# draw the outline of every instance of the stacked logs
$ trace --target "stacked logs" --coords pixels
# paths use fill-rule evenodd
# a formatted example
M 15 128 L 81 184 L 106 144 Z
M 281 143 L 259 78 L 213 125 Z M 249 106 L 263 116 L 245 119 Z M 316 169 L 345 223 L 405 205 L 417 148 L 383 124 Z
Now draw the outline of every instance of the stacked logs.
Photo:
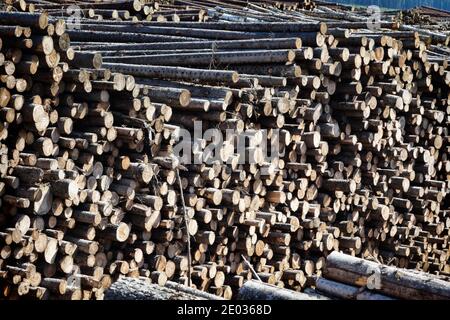
M 190 20 L 195 21 L 201 20 L 206 13 L 201 10 L 183 10 L 181 17 L 177 13 L 178 10 L 171 9 L 169 4 L 165 4 L 164 1 L 151 3 L 141 0 L 100 1 L 85 1 L 81 2 L 67 1 L 10 1 L 6 0 L 18 9 L 24 11 L 26 10 L 32 12 L 45 10 L 53 16 L 80 17 L 84 17 L 95 20 L 139 21 L 144 20 L 151 21 L 152 19 L 158 21 L 166 21 L 169 19 L 173 21 Z
M 385 265 L 344 254 L 335 251 L 328 255 L 323 277 L 316 277 L 313 288 L 307 288 L 304 293 L 299 293 L 263 283 L 255 280 L 247 281 L 239 291 L 239 299 L 250 300 L 306 300 L 329 299 L 360 300 L 386 300 L 405 299 L 410 300 L 414 299 L 425 300 L 448 300 L 450 296 L 450 283 L 442 277 L 438 277 L 421 271 L 402 269 Z
M 154 165 L 148 163 L 148 159 L 142 151 L 148 135 L 147 129 L 121 127 L 130 120 L 138 125 L 162 122 L 170 115 L 171 107 L 150 105 L 148 99 L 131 99 L 117 100 L 111 111 L 109 105 L 110 93 L 122 91 L 131 92 L 134 88 L 134 78 L 98 69 L 101 59 L 98 55 L 74 55 L 68 46 L 68 37 L 64 29 L 64 21 L 58 20 L 51 24 L 46 15 L 3 14 L 1 22 L 28 26 L 22 27 L 9 26 L 13 30 L 29 29 L 30 36 L 17 33 L 2 34 L 4 54 L 5 86 L 2 90 L 2 107 L 6 164 L 2 180 L 2 223 L 12 227 L 2 230 L 2 270 L 8 270 L 3 288 L 4 296 L 26 295 L 41 298 L 55 293 L 69 299 L 96 297 L 100 299 L 111 282 L 110 275 L 137 272 L 137 264 L 141 264 L 144 275 L 148 264 L 143 265 L 143 250 L 150 254 L 154 249 L 154 243 L 148 241 L 149 236 L 146 232 L 160 217 L 151 211 L 161 209 L 162 199 L 158 196 L 135 194 L 133 186 L 140 182 L 149 183 L 154 174 Z M 129 239 L 131 219 L 142 233 L 139 237 L 133 232 L 135 247 L 130 250 L 123 243 L 113 250 L 114 242 L 124 242 Z M 118 204 L 128 198 L 127 208 L 137 214 L 130 216 L 130 225 L 121 221 L 124 213 Z M 127 104 L 139 105 L 140 114 L 130 119 Z M 97 69 L 68 69 L 74 63 Z M 167 278 L 156 271 L 150 276 L 163 282 Z M 54 36 L 40 35 L 56 29 Z M 119 154 L 119 145 L 128 156 Z M 113 180 L 118 176 L 122 177 L 120 184 Z M 100 236 L 104 242 L 93 241 Z M 126 150 L 136 150 L 134 156 Z M 136 197 L 139 204 L 130 203 Z M 178 259 L 182 267 L 185 260 Z M 30 47 L 20 45 L 30 42 Z M 172 191 L 169 199 L 175 199 Z M 17 86 L 8 86 L 13 81 Z
M 316 279 L 315 288 L 314 292 L 335 298 L 365 300 L 390 300 L 392 299 L 425 300 L 431 299 L 436 300 L 448 300 L 450 297 L 450 282 L 442 277 L 437 277 L 426 273 L 413 270 L 399 269 L 394 267 L 382 265 L 375 262 L 353 257 L 337 252 L 333 252 L 327 258 L 327 264 L 324 275 L 326 277 L 320 277 Z
M 310 0 L 297 1 L 287 0 L 278 1 L 268 0 L 253 1 L 250 5 L 240 1 L 218 1 L 214 0 L 194 1 L 168 1 L 164 0 L 156 1 L 137 0 L 103 1 L 88 0 L 83 2 L 67 0 L 62 1 L 58 0 L 43 1 L 39 0 L 5 0 L 5 2 L 19 10 L 32 12 L 45 10 L 54 17 L 79 18 L 84 17 L 94 20 L 134 21 L 149 21 L 166 22 L 195 21 L 204 22 L 219 16 L 225 19 L 249 21 L 273 21 L 294 20 L 296 16 L 290 17 L 289 12 L 300 9 L 313 10 L 316 6 L 314 1 Z
M 169 279 L 230 299 L 247 279 L 256 278 L 270 284 L 299 290 L 315 284 L 315 276 L 322 273 L 327 255 L 335 250 L 397 266 L 450 275 L 449 253 L 450 217 L 448 193 L 450 169 L 448 52 L 436 45 L 442 39 L 409 31 L 398 31 L 398 23 L 382 22 L 383 35 L 365 29 L 366 25 L 358 22 L 311 22 L 312 12 L 286 11 L 284 19 L 298 22 L 267 22 L 262 6 L 251 5 L 262 22 L 223 22 L 225 15 L 212 16 L 207 22 L 135 22 L 80 18 L 76 30 L 65 25 L 59 14 L 0 12 L 1 62 L 0 110 L 2 115 L 0 243 L 0 283 L 4 297 L 100 299 L 117 276 L 146 277 L 161 285 Z M 27 10 L 49 10 L 47 1 L 13 2 Z M 194 132 L 204 132 L 215 127 L 225 135 L 221 142 Z M 264 153 L 272 144 L 279 145 L 270 157 Z M 180 159 L 173 156 L 181 146 L 186 151 Z M 186 139 L 183 129 L 192 134 Z
M 105 293 L 105 300 L 223 300 L 215 295 L 214 295 L 195 289 L 184 286 L 174 282 L 168 281 L 164 287 L 151 283 L 150 279 L 143 277 L 138 278 L 122 277 L 115 282 Z

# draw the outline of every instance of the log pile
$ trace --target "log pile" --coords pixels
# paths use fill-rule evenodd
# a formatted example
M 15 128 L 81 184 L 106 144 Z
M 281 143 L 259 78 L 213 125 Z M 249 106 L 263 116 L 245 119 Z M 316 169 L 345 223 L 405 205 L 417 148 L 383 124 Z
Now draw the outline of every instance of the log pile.
M 161 286 L 151 283 L 150 278 L 141 277 L 137 278 L 125 277 L 120 277 L 105 293 L 105 300 L 221 300 L 221 298 L 211 294 L 198 290 L 183 286 L 174 282 L 168 281 L 165 286 Z
M 239 290 L 238 299 L 241 300 L 309 300 L 329 300 L 329 298 L 323 295 L 314 292 L 306 293 L 298 292 L 291 290 L 282 288 L 262 282 L 253 280 L 248 280 Z
M 337 252 L 333 252 L 328 256 L 325 271 L 323 276 L 316 279 L 314 292 L 318 292 L 327 296 L 344 299 L 371 300 L 413 299 L 422 300 L 434 299 L 435 300 L 446 300 L 450 299 L 450 282 L 443 277 L 439 277 L 426 273 L 413 270 L 401 269 L 354 257 Z
M 294 21 L 295 17 L 285 13 L 300 9 L 313 10 L 316 6 L 313 0 L 294 1 L 290 0 L 261 0 L 250 3 L 239 1 L 218 1 L 214 0 L 196 1 L 168 1 L 122 0 L 118 1 L 108 0 L 98 1 L 94 0 L 76 1 L 66 0 L 62 1 L 56 0 L 43 1 L 39 0 L 3 0 L 8 4 L 19 10 L 32 12 L 44 10 L 55 17 L 74 18 L 87 18 L 94 21 L 101 21 L 106 20 L 139 22 L 137 21 L 172 22 L 194 21 L 203 22 L 219 17 L 228 21 L 240 20 L 245 21 L 282 21 L 287 19 Z
M 0 191 L 0 288 L 4 298 L 57 299 L 102 299 L 105 291 L 119 276 L 145 277 L 162 286 L 169 280 L 231 299 L 245 282 L 255 277 L 263 282 L 300 291 L 314 284 L 317 275 L 322 275 L 326 257 L 335 250 L 387 264 L 449 277 L 450 200 L 448 194 L 450 175 L 450 74 L 446 34 L 410 30 L 394 22 L 381 22 L 381 31 L 371 31 L 360 21 L 337 21 L 343 18 L 320 7 L 312 11 L 266 4 L 248 4 L 249 13 L 233 1 L 181 1 L 143 4 L 141 0 L 89 3 L 96 14 L 78 19 L 76 28 L 47 0 L 10 1 L 0 16 L 0 104 L 1 126 Z M 205 10 L 208 19 L 155 20 L 139 14 L 136 3 L 164 11 L 172 8 L 180 17 L 191 8 Z M 132 10 L 135 19 L 115 19 L 107 10 Z M 209 127 L 223 132 L 223 141 L 194 133 L 206 133 Z M 173 156 L 181 145 L 186 151 L 181 158 Z M 264 153 L 272 144 L 278 147 L 271 155 Z M 187 130 L 193 135 L 187 139 L 182 133 Z
M 450 282 L 445 277 L 432 275 L 421 271 L 402 269 L 385 265 L 344 254 L 335 251 L 328 255 L 323 275 L 315 278 L 312 288 L 305 289 L 303 293 L 299 293 L 253 280 L 248 281 L 240 288 L 238 298 L 244 300 L 323 300 L 332 299 L 355 300 L 393 300 L 397 299 L 418 300 L 448 300 L 450 296 Z

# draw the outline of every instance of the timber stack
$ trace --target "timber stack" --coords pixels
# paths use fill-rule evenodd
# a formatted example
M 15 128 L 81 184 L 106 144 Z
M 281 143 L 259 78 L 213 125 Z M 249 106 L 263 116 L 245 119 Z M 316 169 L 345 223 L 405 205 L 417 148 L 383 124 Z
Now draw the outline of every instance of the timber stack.
M 392 266 L 383 265 L 373 261 L 364 260 L 360 258 L 354 257 L 337 252 L 334 252 L 328 255 L 325 271 L 322 277 L 317 277 L 315 284 L 315 289 L 305 289 L 310 293 L 319 293 L 333 298 L 344 299 L 371 300 L 413 299 L 422 300 L 429 299 L 442 300 L 446 300 L 450 299 L 450 284 L 449 279 L 444 276 L 438 276 L 415 270 L 400 269 Z
M 302 292 L 322 276 L 327 256 L 336 251 L 401 268 L 421 270 L 444 278 L 449 276 L 450 199 L 448 195 L 450 175 L 450 79 L 448 35 L 388 21 L 380 22 L 376 31 L 370 30 L 362 17 L 318 5 L 313 11 L 288 1 L 216 1 L 212 0 L 154 1 L 129 0 L 75 3 L 71 1 L 7 0 L 0 11 L 0 195 L 0 285 L 3 298 L 56 299 L 102 299 L 107 288 L 120 276 L 146 277 L 163 286 L 168 280 L 231 299 L 250 278 Z M 210 127 L 223 134 L 222 140 L 207 134 Z M 180 158 L 174 156 L 181 147 L 185 151 Z M 276 145 L 269 156 L 265 151 Z
M 190 288 L 174 282 L 168 281 L 165 286 L 160 286 L 157 284 L 151 283 L 151 279 L 144 277 L 135 278 L 127 277 L 120 277 L 105 293 L 105 300 L 223 300 L 222 298 L 196 289 Z

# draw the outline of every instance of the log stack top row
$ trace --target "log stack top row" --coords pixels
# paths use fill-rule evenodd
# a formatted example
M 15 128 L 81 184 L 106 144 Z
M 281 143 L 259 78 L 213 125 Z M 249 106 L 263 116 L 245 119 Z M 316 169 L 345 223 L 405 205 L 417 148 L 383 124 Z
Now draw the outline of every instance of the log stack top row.
M 367 23 L 368 13 L 332 7 L 313 1 L 255 1 L 250 3 L 234 0 L 130 1 L 79 1 L 5 0 L 0 8 L 0 297 L 10 299 L 102 299 L 107 288 L 121 276 L 146 278 L 159 285 L 176 282 L 228 299 L 236 297 L 241 287 L 250 279 L 298 291 L 319 290 L 318 276 L 351 284 L 351 275 L 341 272 L 350 282 L 326 276 L 326 257 L 338 252 L 396 267 L 425 271 L 448 282 L 450 274 L 450 183 L 450 78 L 448 33 L 402 23 L 397 16 L 384 16 L 375 25 Z M 194 131 L 205 133 L 211 127 L 224 134 L 220 142 Z M 174 156 L 181 146 L 186 151 L 180 159 Z M 264 152 L 274 144 L 278 148 L 269 156 Z M 192 136 L 180 138 L 186 129 Z

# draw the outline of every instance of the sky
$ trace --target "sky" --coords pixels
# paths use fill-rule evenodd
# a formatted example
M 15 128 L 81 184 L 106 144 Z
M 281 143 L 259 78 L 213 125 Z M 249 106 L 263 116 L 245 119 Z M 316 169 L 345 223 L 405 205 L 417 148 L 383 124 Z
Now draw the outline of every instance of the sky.
M 382 7 L 398 9 L 406 9 L 421 5 L 433 7 L 441 9 L 450 10 L 450 0 L 324 0 L 330 2 L 334 2 L 346 4 L 376 5 Z

